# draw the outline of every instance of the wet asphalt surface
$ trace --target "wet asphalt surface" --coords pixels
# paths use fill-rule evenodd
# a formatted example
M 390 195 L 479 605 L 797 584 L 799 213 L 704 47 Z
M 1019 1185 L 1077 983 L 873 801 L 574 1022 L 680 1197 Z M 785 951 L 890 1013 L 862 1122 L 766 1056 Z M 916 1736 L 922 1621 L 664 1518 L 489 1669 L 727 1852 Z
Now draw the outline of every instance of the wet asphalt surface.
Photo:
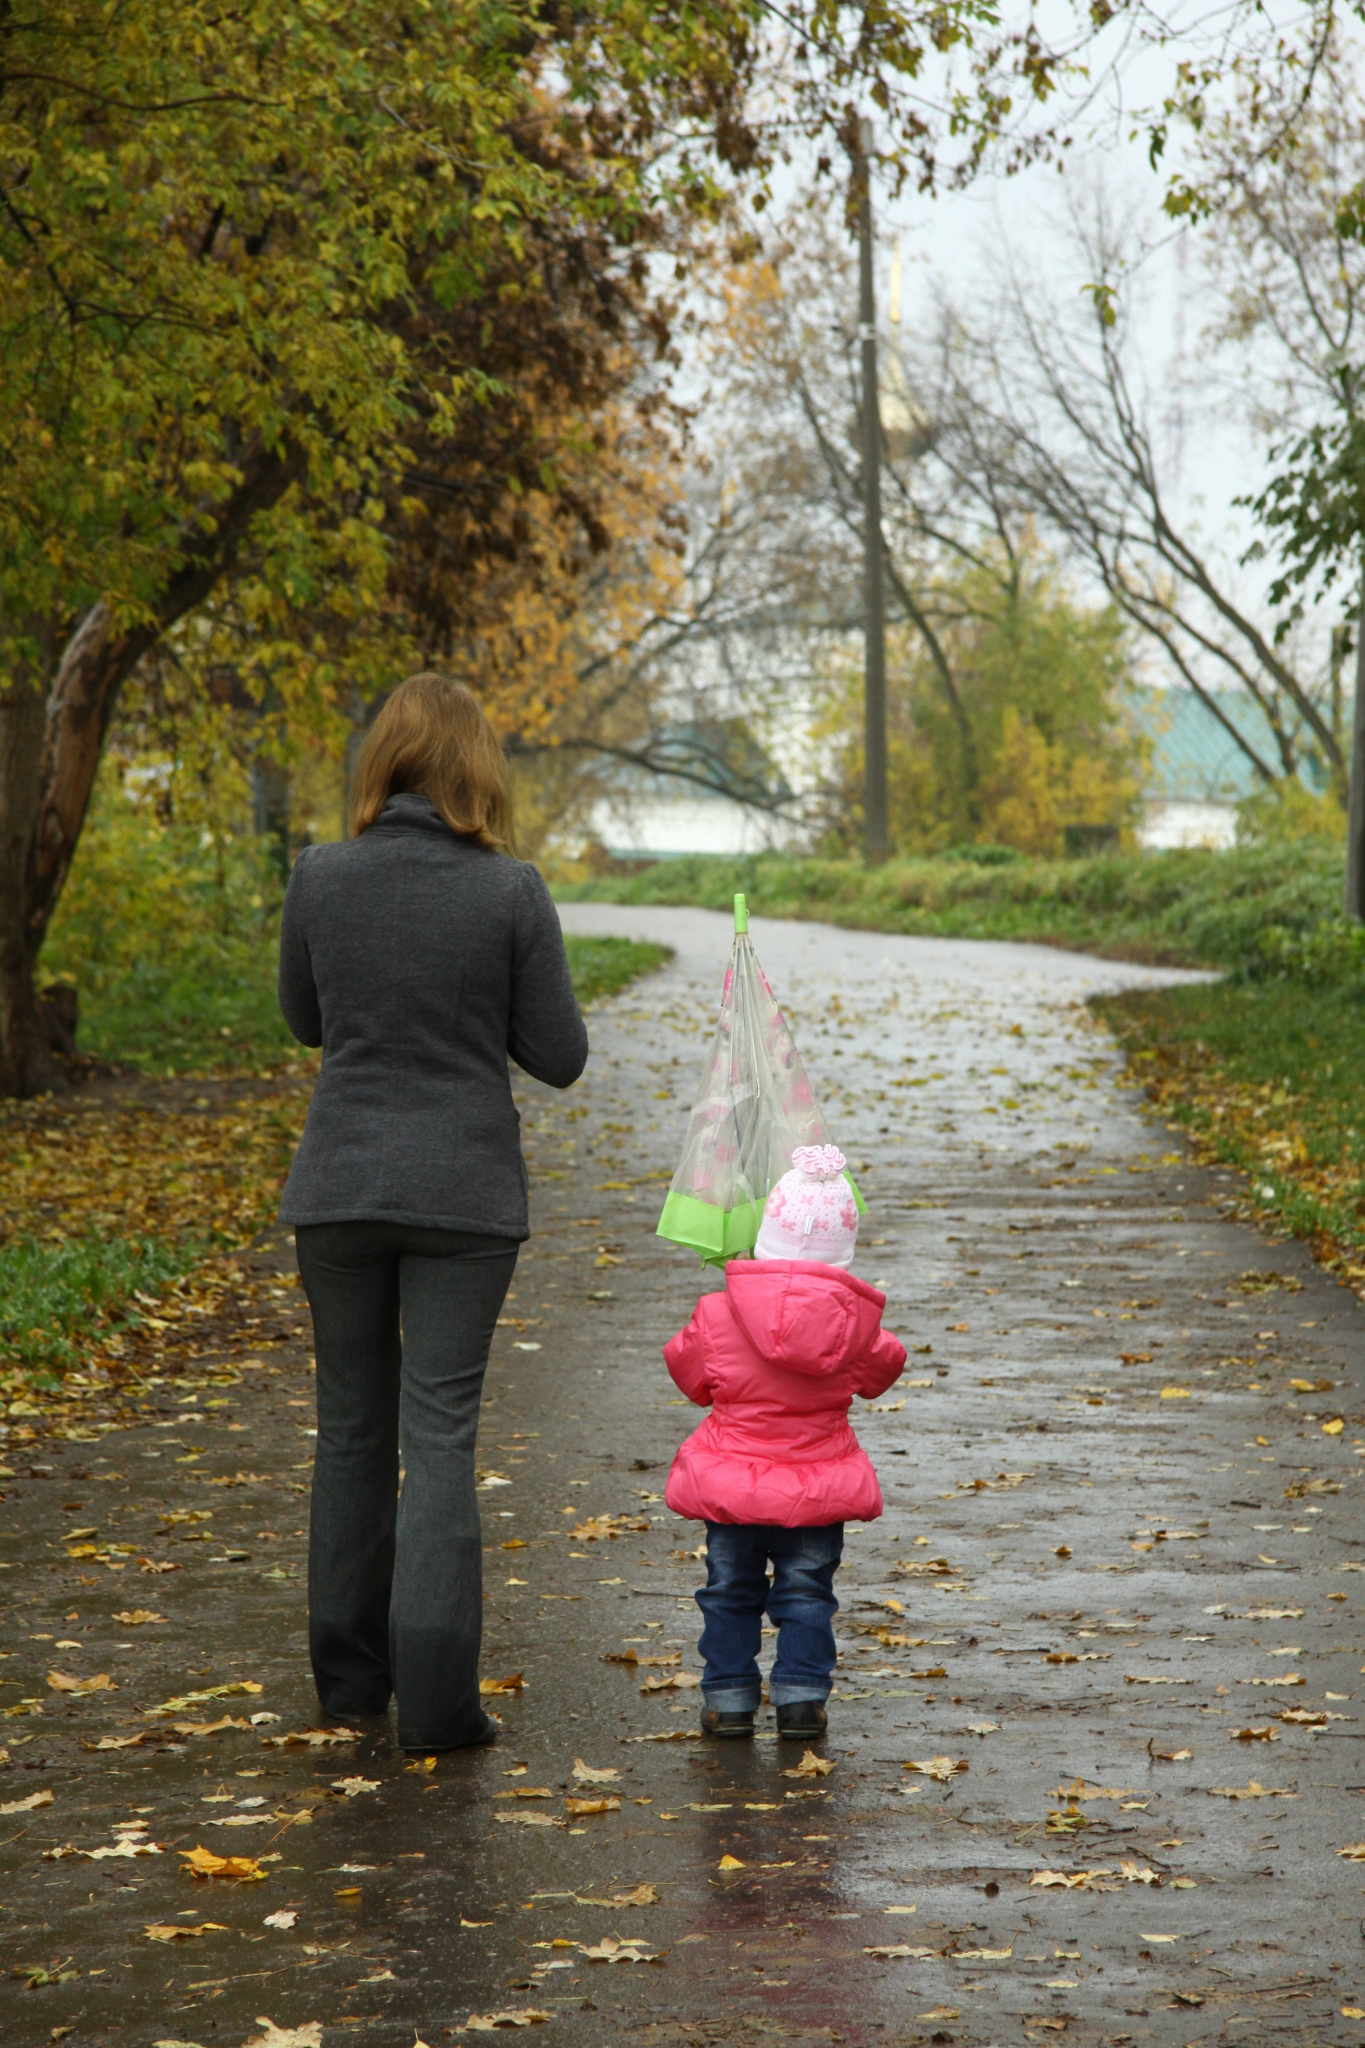
M 285 1232 L 268 1235 L 252 1261 L 275 1307 L 253 1349 L 205 1355 L 149 1398 L 145 1424 L 90 1442 L 11 1447 L 0 1483 L 0 1576 L 8 1617 L 1 1675 L 2 2037 L 16 2042 L 244 2044 L 283 2029 L 394 2048 L 528 2026 L 576 2043 L 1360 2043 L 1364 2038 L 1365 1883 L 1361 1751 L 1361 1306 L 1292 1243 L 1273 1243 L 1222 1213 L 1232 1178 L 1196 1170 L 1142 1105 L 1079 999 L 1150 973 L 1033 948 L 917 941 L 753 921 L 753 938 L 869 1204 L 856 1270 L 888 1291 L 887 1320 L 911 1349 L 903 1383 L 853 1416 L 887 1495 L 883 1521 L 851 1529 L 839 1578 L 841 1658 L 820 1774 L 775 1739 L 766 1709 L 751 1745 L 697 1739 L 697 1526 L 671 1518 L 660 1499 L 671 1451 L 698 1419 L 668 1382 L 658 1351 L 710 1279 L 652 1233 L 713 1022 L 729 932 L 718 916 L 589 905 L 565 910 L 568 926 L 666 939 L 675 964 L 595 1012 L 590 1073 L 568 1096 L 521 1086 L 535 1219 L 493 1354 L 480 1450 L 486 1539 L 485 1670 L 504 1729 L 498 1747 L 410 1766 L 383 1725 L 321 1731 L 305 1663 L 303 1569 L 312 1424 L 307 1314 Z M 254 1858 L 260 1878 L 193 1877 L 187 1855 Z

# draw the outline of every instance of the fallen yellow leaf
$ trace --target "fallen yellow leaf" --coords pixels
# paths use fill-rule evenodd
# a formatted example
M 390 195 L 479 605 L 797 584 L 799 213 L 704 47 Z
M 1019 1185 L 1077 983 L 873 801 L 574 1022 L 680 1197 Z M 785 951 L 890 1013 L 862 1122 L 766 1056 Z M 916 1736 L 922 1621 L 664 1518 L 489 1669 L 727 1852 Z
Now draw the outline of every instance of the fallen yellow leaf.
M 193 1875 L 210 1878 L 218 1877 L 243 1882 L 263 1881 L 268 1874 L 257 1859 L 244 1856 L 219 1856 L 200 1845 L 188 1852 L 180 1852 L 188 1869 Z
M 55 1794 L 51 1789 L 46 1788 L 21 1798 L 0 1804 L 0 1815 L 6 1816 L 35 1810 L 54 1803 Z
M 1220 1788 L 1209 1788 L 1210 1796 L 1224 1797 L 1235 1800 L 1266 1797 L 1294 1797 L 1298 1795 L 1288 1788 L 1266 1788 L 1253 1779 L 1245 1788 L 1224 1787 Z
M 782 1771 L 781 1776 L 789 1778 L 802 1778 L 823 1777 L 831 1774 L 835 1768 L 835 1760 L 818 1757 L 812 1750 L 807 1748 L 797 1766 Z
M 488 1678 L 480 1680 L 479 1688 L 481 1696 L 502 1696 L 520 1693 L 525 1687 L 524 1675 L 519 1671 L 503 1679 Z
M 51 1669 L 47 1676 L 47 1684 L 54 1692 L 80 1695 L 115 1690 L 117 1686 L 108 1673 L 98 1673 L 84 1680 Z

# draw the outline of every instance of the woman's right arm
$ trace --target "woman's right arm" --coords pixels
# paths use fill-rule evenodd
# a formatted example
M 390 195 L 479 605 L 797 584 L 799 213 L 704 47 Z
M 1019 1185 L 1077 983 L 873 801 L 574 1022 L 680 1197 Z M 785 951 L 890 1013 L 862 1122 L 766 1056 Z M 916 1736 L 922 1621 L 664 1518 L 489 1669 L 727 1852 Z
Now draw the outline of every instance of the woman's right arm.
M 528 864 L 521 869 L 517 890 L 508 1043 L 509 1053 L 528 1074 L 547 1085 L 562 1089 L 571 1086 L 583 1072 L 589 1052 L 588 1036 L 574 992 L 557 912 L 542 877 Z
M 291 1032 L 304 1045 L 314 1047 L 322 1045 L 323 1035 L 319 1001 L 310 958 L 303 930 L 301 904 L 301 871 L 309 850 L 305 848 L 298 856 L 287 887 L 281 922 L 278 991 L 279 1005 Z

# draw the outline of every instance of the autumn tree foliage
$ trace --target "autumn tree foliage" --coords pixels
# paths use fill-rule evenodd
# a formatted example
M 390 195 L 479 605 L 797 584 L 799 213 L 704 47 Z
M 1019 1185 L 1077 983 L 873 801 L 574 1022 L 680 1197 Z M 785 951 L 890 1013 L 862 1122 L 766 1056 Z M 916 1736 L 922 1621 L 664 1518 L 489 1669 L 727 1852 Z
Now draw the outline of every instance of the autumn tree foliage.
M 556 280 L 536 268 L 548 240 L 571 244 L 576 230 L 623 251 L 646 236 L 651 215 L 704 213 L 713 202 L 715 166 L 749 149 L 736 116 L 747 65 L 746 25 L 719 8 L 562 10 L 427 0 L 401 13 L 374 0 L 263 1 L 225 12 L 191 0 L 59 0 L 0 23 L 0 1026 L 0 1090 L 32 1090 L 50 1071 L 33 967 L 78 838 L 108 725 L 124 682 L 184 622 L 203 619 L 207 636 L 235 627 L 277 689 L 340 637 L 362 662 L 386 590 L 395 520 L 434 492 L 413 467 L 435 454 L 467 552 L 496 555 L 476 463 L 462 464 L 461 442 L 507 395 L 466 310 L 552 297 Z
M 315 685 L 340 643 L 359 670 L 380 645 L 396 534 L 406 526 L 412 566 L 396 607 L 405 623 L 418 584 L 452 633 L 478 613 L 453 595 L 462 559 L 486 585 L 515 522 L 516 471 L 461 458 L 509 397 L 469 308 L 491 320 L 522 293 L 557 306 L 554 281 L 536 264 L 581 233 L 623 253 L 715 212 L 727 179 L 763 177 L 782 136 L 833 144 L 869 92 L 887 115 L 895 149 L 931 176 L 937 139 L 917 79 L 926 62 L 960 49 L 968 65 L 944 128 L 971 161 L 1009 112 L 1002 78 L 1023 68 L 1035 96 L 1047 93 L 1053 66 L 1032 25 L 1003 34 L 986 0 L 885 7 L 856 19 L 811 0 L 776 18 L 756 0 L 607 0 L 559 6 L 480 0 L 251 0 L 225 11 L 198 0 L 51 0 L 0 14 L 0 1092 L 38 1088 L 51 1072 L 33 970 L 74 850 L 120 690 L 187 623 L 199 666 L 254 668 L 245 685 L 286 695 L 305 668 Z

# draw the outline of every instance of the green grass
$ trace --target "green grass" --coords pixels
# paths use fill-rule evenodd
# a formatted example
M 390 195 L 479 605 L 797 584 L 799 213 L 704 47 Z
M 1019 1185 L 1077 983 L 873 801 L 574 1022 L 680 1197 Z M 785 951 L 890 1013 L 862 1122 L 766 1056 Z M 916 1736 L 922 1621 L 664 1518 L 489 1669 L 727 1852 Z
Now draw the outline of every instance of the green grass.
M 1250 1176 L 1248 1202 L 1256 1212 L 1348 1259 L 1365 1248 L 1365 1070 L 1359 1052 L 1365 1023 L 1365 988 L 1358 980 L 1314 986 L 1283 978 L 1139 991 L 1097 999 L 1094 1007 L 1117 1035 L 1166 1114 L 1190 1130 L 1203 1156 L 1236 1165 Z
M 1341 892 L 1341 855 L 1312 841 L 1223 852 L 1181 851 L 1111 855 L 1075 860 L 1034 860 L 984 848 L 928 859 L 894 861 L 874 870 L 853 861 L 763 855 L 743 858 L 693 857 L 659 862 L 641 872 L 556 888 L 561 899 L 693 905 L 729 911 L 735 891 L 744 891 L 754 915 L 802 919 L 891 932 L 1037 942 L 1159 964 L 1252 967 L 1262 958 L 1262 936 L 1269 928 L 1295 939 L 1336 918 Z
M 110 1330 L 140 1319 L 128 1308 L 138 1290 L 150 1295 L 188 1270 L 196 1255 L 192 1247 L 172 1248 L 152 1242 L 90 1237 L 54 1245 L 25 1238 L 0 1246 L 0 1366 L 12 1363 L 23 1367 L 26 1380 L 40 1388 L 55 1385 L 60 1375 L 79 1361 L 82 1345 L 97 1329 Z
M 575 992 L 580 1003 L 585 1005 L 618 992 L 635 979 L 658 968 L 671 956 L 671 949 L 661 945 L 617 938 L 567 935 L 565 941 Z

